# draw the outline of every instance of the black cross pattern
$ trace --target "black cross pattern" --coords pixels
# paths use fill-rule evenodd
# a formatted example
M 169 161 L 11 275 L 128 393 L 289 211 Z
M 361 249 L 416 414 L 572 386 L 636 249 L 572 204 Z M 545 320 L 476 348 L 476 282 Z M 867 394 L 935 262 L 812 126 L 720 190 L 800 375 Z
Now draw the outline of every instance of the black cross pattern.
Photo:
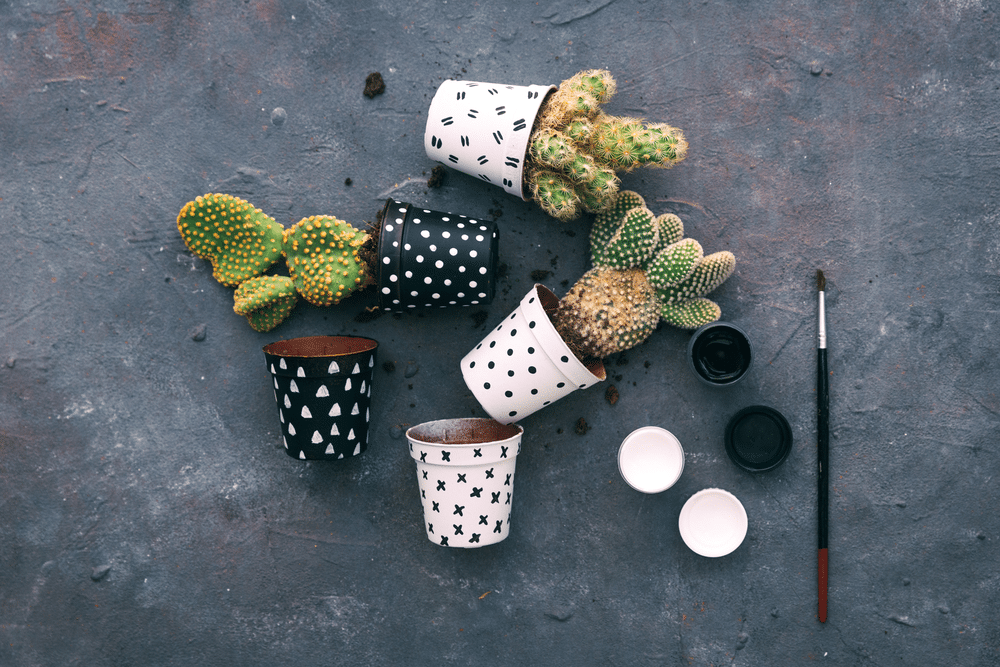
M 432 511 L 436 512 L 440 512 L 439 505 L 440 504 L 436 501 L 432 501 Z
M 502 520 L 498 520 L 497 522 L 496 520 L 496 525 L 493 532 L 496 533 L 501 533 L 502 531 Z
M 424 470 L 426 471 L 422 471 L 422 475 L 424 480 L 427 480 L 428 478 L 428 471 Z
M 426 499 L 426 490 L 421 490 L 421 497 L 422 499 Z
M 458 473 L 457 476 L 457 483 L 467 483 L 466 477 L 467 473 Z
M 479 515 L 479 524 L 482 525 L 488 525 L 488 515 Z
M 483 456 L 482 453 L 481 448 L 474 448 L 474 458 Z
M 475 487 L 473 487 L 472 494 L 471 492 L 470 497 L 476 497 L 480 499 L 483 488 Z
M 512 493 L 508 492 L 506 494 L 506 500 L 505 504 L 509 505 L 511 502 L 511 494 Z
M 507 453 L 508 447 L 504 446 L 501 446 L 501 458 L 505 458 L 507 457 Z
M 434 533 L 433 524 L 428 523 L 428 532 L 430 533 Z
M 439 491 L 444 491 L 445 489 L 445 482 L 441 480 L 438 480 L 438 485 L 436 490 Z
M 474 533 L 473 533 L 469 541 L 469 543 L 479 543 L 480 534 Z
M 446 536 L 442 536 L 441 539 L 440 545 L 445 546 L 449 546 L 448 541 L 448 537 Z
M 421 450 L 420 457 L 421 462 L 425 462 L 426 464 L 426 459 L 427 453 L 422 451 Z
M 455 529 L 454 535 L 463 535 L 463 527 L 461 524 L 457 525 L 453 524 L 454 531 Z
M 499 500 L 500 492 L 491 492 L 492 500 L 491 499 L 491 504 L 499 504 Z
M 446 451 L 442 451 L 441 453 L 442 457 L 442 461 L 449 461 L 450 463 L 450 452 Z
M 455 510 L 452 515 L 455 515 L 464 516 L 463 512 L 465 508 L 465 506 L 461 506 L 457 504 L 455 506 Z
M 507 474 L 506 477 L 504 484 L 506 486 L 510 486 L 511 484 L 511 478 L 512 474 Z

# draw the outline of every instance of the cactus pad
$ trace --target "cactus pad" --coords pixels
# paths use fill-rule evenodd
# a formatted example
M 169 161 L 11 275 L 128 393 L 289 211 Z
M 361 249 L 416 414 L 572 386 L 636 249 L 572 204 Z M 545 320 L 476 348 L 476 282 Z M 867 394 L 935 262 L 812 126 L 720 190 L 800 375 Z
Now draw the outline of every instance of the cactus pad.
M 177 226 L 186 245 L 193 254 L 212 263 L 214 278 L 224 285 L 234 287 L 250 278 L 260 275 L 281 257 L 283 226 L 246 201 L 224 194 L 209 193 L 185 204 L 177 219 Z
M 731 252 L 721 251 L 705 257 L 696 265 L 688 278 L 675 286 L 656 290 L 662 303 L 667 304 L 674 304 L 704 296 L 718 287 L 732 274 L 735 268 L 735 258 Z
M 538 171 L 529 178 L 529 182 L 533 199 L 551 216 L 561 220 L 568 220 L 576 218 L 579 213 L 579 197 L 576 193 L 572 183 L 564 176 L 551 171 Z
M 296 289 L 305 300 L 317 306 L 327 306 L 338 303 L 356 290 L 366 286 L 370 278 L 363 262 L 359 256 L 359 251 L 368 235 L 343 221 L 331 216 L 309 216 L 284 232 L 284 247 L 289 273 Z
M 234 296 L 234 311 L 238 314 L 246 317 L 252 328 L 259 332 L 268 332 L 285 320 L 297 303 L 298 297 L 291 279 L 283 276 L 259 276 L 243 282 L 236 290 Z
M 703 248 L 695 239 L 684 239 L 667 247 L 656 255 L 646 270 L 647 277 L 653 286 L 659 288 L 667 288 L 679 284 L 690 276 L 699 262 L 703 259 Z

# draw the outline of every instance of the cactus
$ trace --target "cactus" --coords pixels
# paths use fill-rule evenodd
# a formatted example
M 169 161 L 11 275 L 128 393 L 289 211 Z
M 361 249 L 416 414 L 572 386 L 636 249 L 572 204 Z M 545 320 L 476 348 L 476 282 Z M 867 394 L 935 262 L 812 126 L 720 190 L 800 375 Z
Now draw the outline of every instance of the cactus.
M 655 216 L 635 192 L 621 191 L 609 204 L 606 212 L 597 216 L 591 232 L 591 255 L 594 266 L 575 284 L 561 301 L 553 317 L 553 323 L 568 345 L 582 358 L 601 358 L 632 348 L 647 339 L 660 321 L 683 329 L 693 329 L 719 319 L 721 312 L 717 304 L 703 297 L 727 280 L 735 268 L 735 258 L 728 250 L 704 256 L 702 247 L 695 239 L 683 238 L 683 224 L 677 216 L 670 214 Z
M 616 173 L 644 166 L 670 168 L 686 157 L 687 144 L 681 131 L 663 123 L 646 123 L 640 119 L 607 115 L 599 108 L 615 93 L 616 85 L 610 73 L 604 70 L 588 70 L 579 73 L 564 82 L 542 105 L 529 144 L 529 161 L 526 167 L 526 180 L 533 199 L 551 216 L 564 220 L 574 219 L 583 211 L 598 213 L 607 211 L 618 194 L 620 183 Z
M 234 288 L 247 279 L 261 274 L 282 256 L 282 226 L 246 201 L 224 194 L 209 193 L 186 204 L 178 214 L 177 225 L 187 247 L 197 256 L 212 262 L 214 278 L 224 285 Z
M 245 316 L 253 329 L 259 332 L 268 332 L 285 320 L 297 303 L 298 297 L 292 280 L 284 276 L 260 276 L 249 279 L 238 286 L 234 295 L 234 311 L 239 315 Z
M 309 216 L 287 229 L 249 203 L 226 194 L 209 193 L 183 205 L 177 220 L 178 228 L 185 243 L 192 253 L 212 263 L 214 277 L 224 285 L 237 288 L 234 294 L 234 312 L 246 317 L 252 328 L 260 332 L 269 331 L 285 320 L 297 303 L 299 296 L 317 306 L 333 305 L 368 285 L 371 279 L 371 255 L 363 246 L 372 238 L 370 234 L 332 216 Z M 289 276 L 263 275 L 283 255 L 286 259 Z

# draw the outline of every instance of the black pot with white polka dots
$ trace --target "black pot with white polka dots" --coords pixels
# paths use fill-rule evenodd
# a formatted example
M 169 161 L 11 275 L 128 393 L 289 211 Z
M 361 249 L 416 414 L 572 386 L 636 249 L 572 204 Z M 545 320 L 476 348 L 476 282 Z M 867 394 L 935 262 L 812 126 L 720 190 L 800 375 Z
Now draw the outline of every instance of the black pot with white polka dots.
M 521 86 L 468 81 L 446 80 L 439 87 L 430 105 L 425 130 L 424 143 L 427 156 L 445 165 L 502 188 L 509 193 L 527 200 L 522 181 L 530 133 L 539 109 L 549 93 L 557 88 L 552 85 L 537 85 Z
M 477 548 L 502 541 L 509 535 L 516 457 L 519 453 L 523 428 L 517 425 L 504 425 L 490 419 L 443 419 L 411 427 L 406 433 L 410 454 L 415 463 L 427 538 L 437 545 L 458 548 Z
M 518 308 L 495 328 L 461 360 L 461 369 L 465 382 L 487 413 L 498 422 L 507 424 L 520 420 L 576 390 L 586 388 L 606 378 L 605 369 L 599 361 L 585 366 L 572 352 L 556 330 L 547 313 L 555 310 L 558 298 L 545 286 L 537 284 L 522 300 Z
M 371 389 L 377 342 L 369 338 L 342 336 L 314 336 L 275 342 L 263 347 L 272 380 L 286 454 L 304 460 L 338 460 L 359 455 L 367 448 L 369 432 Z
M 398 312 L 420 308 L 483 305 L 491 302 L 496 290 L 496 276 L 499 254 L 499 232 L 497 224 L 465 216 L 419 208 L 409 204 L 388 199 L 383 210 L 379 240 L 380 266 L 378 274 L 379 307 L 385 310 Z

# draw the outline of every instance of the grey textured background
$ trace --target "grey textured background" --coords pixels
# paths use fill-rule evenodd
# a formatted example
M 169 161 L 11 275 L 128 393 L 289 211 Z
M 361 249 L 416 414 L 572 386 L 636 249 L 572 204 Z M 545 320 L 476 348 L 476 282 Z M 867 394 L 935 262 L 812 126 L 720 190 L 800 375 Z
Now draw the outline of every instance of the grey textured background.
M 8 258 L 0 286 L 0 665 L 552 664 L 557 665 L 996 665 L 1000 660 L 997 482 L 1000 409 L 998 211 L 999 6 L 987 0 L 853 2 L 580 0 L 468 2 L 0 1 L 0 224 Z M 560 296 L 586 270 L 588 219 L 558 224 L 532 205 L 453 171 L 439 190 L 424 185 L 432 167 L 421 146 L 426 107 L 442 78 L 547 85 L 594 66 L 610 69 L 620 84 L 608 111 L 670 122 L 686 131 L 689 159 L 671 171 L 637 171 L 623 178 L 657 213 L 675 211 L 708 252 L 729 248 L 738 258 L 737 272 L 716 294 L 725 317 L 751 332 L 758 354 L 751 377 L 736 388 L 714 391 L 697 383 L 682 361 L 688 333 L 664 327 L 641 347 L 608 361 L 609 381 L 526 418 L 510 538 L 498 545 L 468 552 L 437 547 L 424 537 L 414 471 L 400 429 L 431 419 L 483 414 L 459 377 L 458 361 L 530 289 L 535 269 Z M 174 223 L 182 204 L 205 192 L 225 192 L 248 199 L 287 226 L 310 214 L 332 214 L 357 224 L 372 220 L 385 197 L 498 221 L 505 275 L 481 323 L 468 309 L 355 321 L 375 299 L 367 293 L 328 310 L 301 305 L 278 330 L 260 335 L 232 312 L 232 296 L 184 246 Z M 379 362 L 395 361 L 395 372 L 376 369 L 371 447 L 362 457 L 342 464 L 303 464 L 284 455 L 261 347 L 275 339 L 316 334 L 358 334 L 379 340 Z M 830 621 L 815 620 L 814 271 L 828 275 L 832 403 Z M 702 559 L 682 544 L 675 521 L 686 497 L 707 486 L 726 488 L 743 500 L 751 522 L 746 542 L 728 558 Z M 796 444 L 786 464 L 770 474 L 746 474 L 727 461 L 722 445 L 723 426 L 738 409 L 758 402 L 778 408 L 792 424 Z M 616 473 L 616 446 L 632 429 L 651 424 L 669 428 L 685 446 L 688 466 L 676 487 L 653 497 L 633 492 Z M 388 89 L 374 100 L 362 96 L 365 76 L 380 71 Z M 621 392 L 613 407 L 603 397 L 608 383 Z

